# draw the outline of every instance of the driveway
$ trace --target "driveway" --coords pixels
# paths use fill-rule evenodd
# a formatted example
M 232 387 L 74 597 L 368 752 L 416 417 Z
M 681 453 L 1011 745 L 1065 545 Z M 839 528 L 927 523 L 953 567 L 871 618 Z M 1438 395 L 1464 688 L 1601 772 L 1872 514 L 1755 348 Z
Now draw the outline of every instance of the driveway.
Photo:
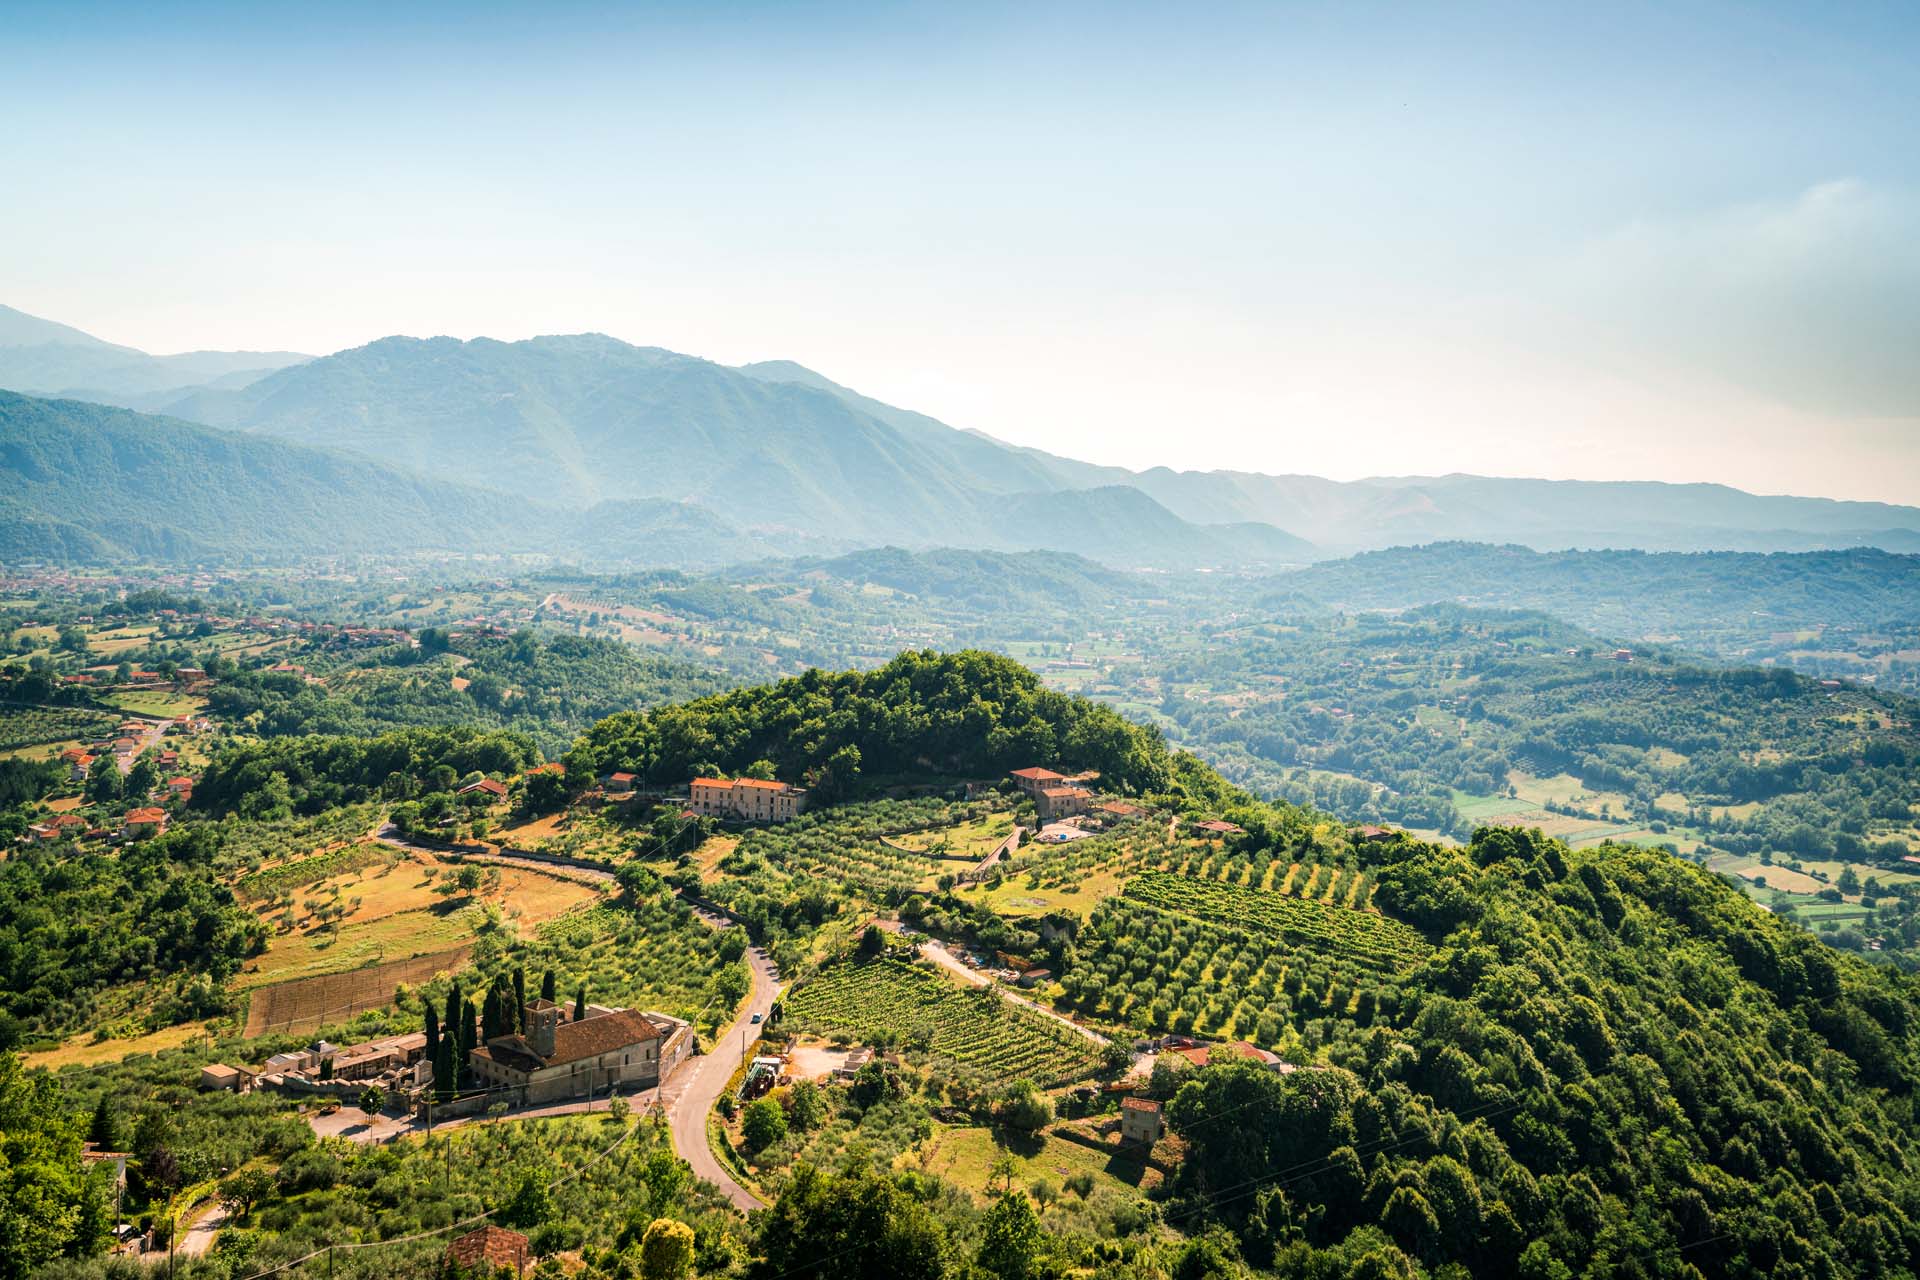
M 1014 993 L 985 974 L 969 966 L 940 942 L 930 938 L 920 945 L 921 955 L 973 986 L 995 985 L 1004 999 L 1033 1011 L 1070 1029 L 1094 1043 L 1103 1046 L 1109 1043 L 1108 1038 L 1026 997 Z M 884 930 L 896 933 L 908 932 L 900 921 L 877 921 Z
M 763 950 L 755 945 L 746 951 L 753 985 L 745 1007 L 733 1022 L 718 1034 L 710 1052 L 687 1062 L 662 1089 L 662 1100 L 667 1110 L 674 1151 L 690 1163 L 696 1176 L 717 1186 L 743 1213 L 765 1207 L 765 1203 L 739 1183 L 712 1152 L 707 1139 L 707 1119 L 729 1079 L 744 1060 L 747 1045 L 754 1037 L 753 1014 L 766 1018 L 777 992 L 777 972 Z M 725 927 L 730 923 L 704 912 L 697 912 L 710 926 Z

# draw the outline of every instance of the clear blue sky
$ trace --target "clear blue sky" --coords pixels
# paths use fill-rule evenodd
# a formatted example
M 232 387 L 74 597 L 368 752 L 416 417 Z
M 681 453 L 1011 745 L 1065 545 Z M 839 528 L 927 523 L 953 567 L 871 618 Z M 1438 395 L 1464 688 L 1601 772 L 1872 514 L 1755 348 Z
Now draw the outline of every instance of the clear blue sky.
M 1722 480 L 1759 490 L 1920 501 L 1920 5 L 1485 4 L 1284 6 L 754 5 L 17 5 L 0 0 L 0 302 L 151 351 L 243 347 L 330 351 L 392 333 L 502 336 L 595 330 L 731 362 L 782 357 L 950 422 L 1097 461 L 1357 475 L 1439 472 Z

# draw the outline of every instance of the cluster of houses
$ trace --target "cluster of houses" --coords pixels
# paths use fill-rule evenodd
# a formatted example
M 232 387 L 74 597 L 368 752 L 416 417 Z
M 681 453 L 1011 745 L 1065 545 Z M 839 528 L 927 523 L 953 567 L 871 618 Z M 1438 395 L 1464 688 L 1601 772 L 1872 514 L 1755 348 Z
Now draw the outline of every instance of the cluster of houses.
M 553 1001 L 536 998 L 523 1006 L 526 1032 L 496 1036 L 471 1051 L 467 1062 L 483 1098 L 538 1105 L 649 1088 L 662 1084 L 691 1054 L 695 1037 L 690 1023 L 663 1013 L 597 1005 L 587 1006 L 582 1017 L 575 1018 Z M 379 1084 L 390 1096 L 419 1102 L 434 1082 L 424 1031 L 341 1047 L 323 1041 L 269 1058 L 257 1071 L 216 1063 L 202 1069 L 201 1088 L 243 1091 L 265 1086 L 293 1093 L 349 1095 Z

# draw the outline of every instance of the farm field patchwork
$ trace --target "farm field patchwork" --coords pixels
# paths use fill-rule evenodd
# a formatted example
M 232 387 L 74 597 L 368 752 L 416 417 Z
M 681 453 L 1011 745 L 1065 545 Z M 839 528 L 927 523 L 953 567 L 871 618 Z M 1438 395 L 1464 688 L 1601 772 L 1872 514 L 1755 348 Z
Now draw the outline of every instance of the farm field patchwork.
M 996 1080 L 1030 1079 L 1043 1085 L 1074 1079 L 1093 1069 L 1099 1057 L 1094 1043 L 1052 1021 L 1005 1001 L 995 988 L 963 989 L 929 968 L 894 959 L 879 959 L 860 963 L 840 963 L 796 988 L 786 1001 L 787 1015 L 802 1029 L 828 1034 L 838 1031 L 863 1039 L 882 1037 L 973 1068 Z

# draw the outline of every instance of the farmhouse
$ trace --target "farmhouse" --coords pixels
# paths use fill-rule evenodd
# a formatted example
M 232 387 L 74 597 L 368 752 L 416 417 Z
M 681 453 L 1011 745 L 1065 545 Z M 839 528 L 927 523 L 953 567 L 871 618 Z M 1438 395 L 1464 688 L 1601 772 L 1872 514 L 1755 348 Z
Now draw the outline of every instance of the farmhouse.
M 1091 807 L 1094 797 L 1092 792 L 1084 788 L 1072 786 L 1054 786 L 1041 789 L 1035 796 L 1037 813 L 1041 823 L 1051 823 L 1062 819 L 1087 813 Z
M 1280 1074 L 1290 1073 L 1294 1068 L 1275 1054 L 1244 1041 L 1219 1045 L 1205 1045 L 1188 1048 L 1177 1048 L 1171 1051 L 1184 1058 L 1194 1066 L 1205 1066 L 1212 1062 L 1242 1059 L 1259 1063 Z
M 1124 1143 L 1139 1143 L 1150 1146 L 1158 1142 L 1164 1132 L 1161 1103 L 1147 1098 L 1128 1096 L 1121 1101 L 1121 1138 Z
M 1036 797 L 1043 789 L 1063 785 L 1066 781 L 1065 776 L 1052 770 L 1039 767 L 1029 767 L 1013 771 L 1010 775 L 1020 789 L 1028 794 Z
M 649 1088 L 664 1082 L 691 1052 L 693 1036 L 690 1024 L 664 1014 L 591 1006 L 582 1019 L 569 1019 L 555 1002 L 539 998 L 524 1005 L 527 1033 L 495 1037 L 471 1052 L 469 1060 L 475 1074 L 486 1086 L 517 1089 L 525 1102 L 537 1104 L 609 1092 L 618 1088 Z
M 702 777 L 693 779 L 689 785 L 690 799 L 689 808 L 699 815 L 767 822 L 787 821 L 797 816 L 805 802 L 807 792 L 785 783 L 748 778 L 724 779 Z
M 1218 836 L 1242 834 L 1244 829 L 1235 824 L 1218 819 L 1210 819 L 1194 824 L 1195 829 L 1210 836 Z
M 462 796 L 473 794 L 484 794 L 495 800 L 504 799 L 508 793 L 507 787 L 502 783 L 490 778 L 483 778 L 458 789 L 456 794 Z

